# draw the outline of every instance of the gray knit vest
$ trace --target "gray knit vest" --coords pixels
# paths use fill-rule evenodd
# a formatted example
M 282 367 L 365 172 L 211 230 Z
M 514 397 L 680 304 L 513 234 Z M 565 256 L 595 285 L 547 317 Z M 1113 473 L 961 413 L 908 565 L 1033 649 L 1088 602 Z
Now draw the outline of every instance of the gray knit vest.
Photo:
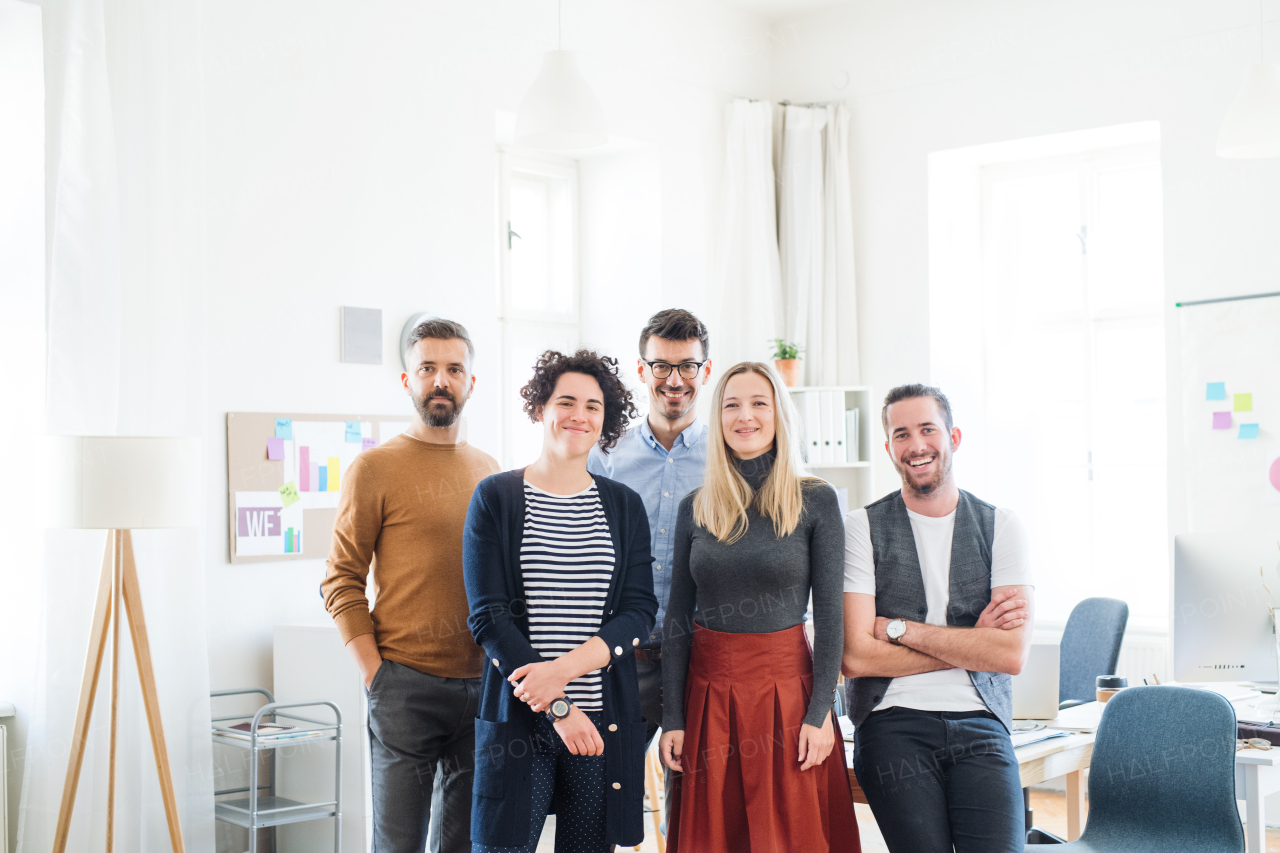
M 867 506 L 876 580 L 876 615 L 924 623 L 928 611 L 923 577 L 909 516 L 899 490 Z M 990 600 L 995 507 L 960 490 L 952 539 L 947 624 L 954 627 L 973 627 Z M 1008 673 L 968 672 L 981 699 L 1008 730 L 1012 725 L 1012 679 Z M 892 677 L 862 677 L 849 680 L 847 688 L 848 716 L 855 726 L 860 725 L 883 699 Z

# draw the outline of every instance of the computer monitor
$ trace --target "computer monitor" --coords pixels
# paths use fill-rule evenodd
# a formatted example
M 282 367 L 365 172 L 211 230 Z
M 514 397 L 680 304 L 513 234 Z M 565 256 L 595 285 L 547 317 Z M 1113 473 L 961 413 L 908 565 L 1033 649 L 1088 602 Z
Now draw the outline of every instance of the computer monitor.
M 1269 533 L 1201 533 L 1175 535 L 1173 631 L 1174 677 L 1179 682 L 1242 681 L 1276 684 L 1278 672 L 1275 632 L 1267 604 L 1280 608 L 1280 531 Z M 1270 597 L 1263 584 L 1275 594 Z

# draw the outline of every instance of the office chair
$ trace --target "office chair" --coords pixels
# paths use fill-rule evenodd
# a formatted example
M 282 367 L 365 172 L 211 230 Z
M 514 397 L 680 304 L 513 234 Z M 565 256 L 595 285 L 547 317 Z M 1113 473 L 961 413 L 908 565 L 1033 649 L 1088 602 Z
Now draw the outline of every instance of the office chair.
M 1060 684 L 1059 691 L 1060 709 L 1096 700 L 1096 676 L 1114 674 L 1127 624 L 1128 607 L 1126 602 L 1110 598 L 1096 597 L 1082 600 L 1072 610 L 1063 633 L 1060 649 Z
M 1173 686 L 1141 686 L 1124 689 L 1107 703 L 1095 741 L 1088 783 L 1090 810 L 1082 837 L 1059 848 L 1065 853 L 1159 853 L 1194 850 L 1198 853 L 1245 853 L 1245 840 L 1235 800 L 1235 754 L 1236 720 L 1233 708 L 1222 696 L 1212 692 Z M 1044 845 L 1028 844 L 1026 850 Z
M 1127 624 L 1128 607 L 1126 602 L 1112 598 L 1096 597 L 1083 600 L 1074 607 L 1066 624 L 1060 646 L 1060 665 L 1059 708 L 1063 709 L 1096 699 L 1096 676 L 1114 674 Z M 1063 839 L 1034 826 L 1028 788 L 1023 788 L 1028 843 L 1064 843 Z

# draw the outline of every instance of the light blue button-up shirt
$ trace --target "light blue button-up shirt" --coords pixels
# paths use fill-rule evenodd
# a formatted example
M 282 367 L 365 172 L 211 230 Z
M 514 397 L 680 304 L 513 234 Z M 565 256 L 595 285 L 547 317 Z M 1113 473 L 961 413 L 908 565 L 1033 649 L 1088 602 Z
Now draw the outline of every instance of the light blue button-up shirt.
M 703 484 L 705 470 L 708 426 L 696 419 L 678 435 L 669 452 L 657 441 L 646 418 L 627 430 L 607 455 L 597 447 L 591 449 L 587 467 L 589 471 L 621 482 L 636 491 L 642 499 L 647 511 L 652 541 L 654 592 L 659 604 L 656 622 L 646 646 L 660 643 L 671 584 L 671 564 L 674 552 L 675 527 L 679 502 L 690 492 Z

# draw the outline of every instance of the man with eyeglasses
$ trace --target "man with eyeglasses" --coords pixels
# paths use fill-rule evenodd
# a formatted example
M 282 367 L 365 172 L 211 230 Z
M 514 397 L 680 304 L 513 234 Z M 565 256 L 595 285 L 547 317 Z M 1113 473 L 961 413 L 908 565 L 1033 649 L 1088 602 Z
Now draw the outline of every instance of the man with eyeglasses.
M 690 312 L 681 309 L 668 309 L 655 314 L 640 333 L 637 372 L 649 391 L 650 406 L 647 417 L 631 427 L 608 453 L 592 448 L 587 470 L 623 482 L 641 495 L 648 514 L 652 541 L 654 591 L 659 603 L 655 626 L 636 652 L 642 714 L 647 722 L 647 738 L 651 740 L 662 720 L 662 681 L 661 648 L 662 626 L 670 591 L 670 575 L 677 511 L 682 498 L 703 483 L 708 426 L 697 419 L 696 398 L 711 374 L 707 327 Z

